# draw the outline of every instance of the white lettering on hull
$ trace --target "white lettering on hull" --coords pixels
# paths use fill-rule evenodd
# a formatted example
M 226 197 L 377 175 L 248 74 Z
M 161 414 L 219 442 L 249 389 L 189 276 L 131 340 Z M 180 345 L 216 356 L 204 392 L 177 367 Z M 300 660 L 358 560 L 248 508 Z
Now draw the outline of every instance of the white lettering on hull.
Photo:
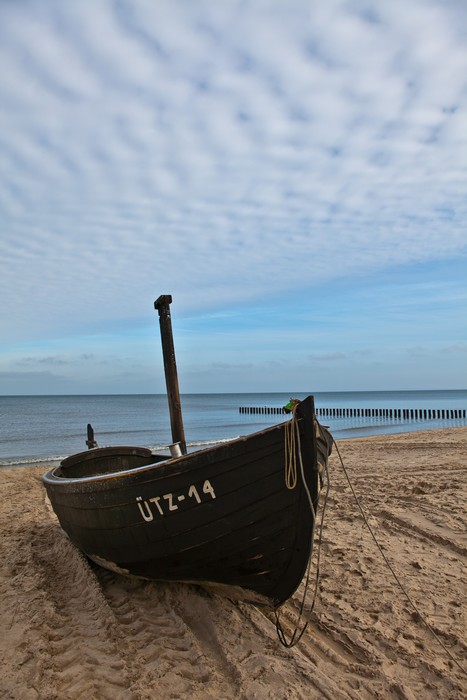
M 141 515 L 145 522 L 149 522 L 153 521 L 155 515 L 163 516 L 179 509 L 179 504 L 187 500 L 195 501 L 197 505 L 208 499 L 202 497 L 196 485 L 193 484 L 188 487 L 187 494 L 183 493 L 176 495 L 172 493 L 168 493 L 145 500 L 140 496 L 136 497 L 136 501 Z M 214 489 L 209 480 L 205 480 L 200 490 L 204 496 L 208 496 L 213 500 L 217 498 Z

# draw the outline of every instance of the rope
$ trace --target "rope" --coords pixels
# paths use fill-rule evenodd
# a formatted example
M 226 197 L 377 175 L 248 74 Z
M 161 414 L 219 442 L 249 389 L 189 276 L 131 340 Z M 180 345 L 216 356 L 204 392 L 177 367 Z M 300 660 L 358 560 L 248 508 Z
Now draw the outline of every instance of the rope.
M 312 602 L 305 620 L 304 613 L 311 575 L 312 553 L 309 558 L 307 568 L 305 585 L 299 611 L 299 615 L 290 639 L 287 640 L 286 635 L 279 618 L 279 611 L 275 609 L 276 630 L 281 644 L 287 648 L 291 648 L 299 642 L 306 630 L 310 621 L 317 597 L 320 567 L 320 558 L 325 512 L 329 491 L 329 476 L 326 464 L 324 467 L 324 474 L 326 478 L 326 488 L 321 515 L 317 550 L 316 565 L 315 583 Z M 312 523 L 311 542 L 313 547 L 316 525 L 316 513 L 311 495 L 306 481 L 300 442 L 300 435 L 298 423 L 294 416 L 290 423 L 292 425 L 297 438 L 301 481 L 305 490 L 312 515 Z
M 337 441 L 333 440 L 340 462 L 353 496 L 359 509 L 365 524 L 383 559 L 400 589 L 413 609 L 429 631 L 445 651 L 450 658 L 459 668 L 465 675 L 466 671 L 463 667 L 436 633 L 432 626 L 428 622 L 419 610 L 409 595 L 401 582 L 378 541 L 368 520 L 358 497 L 352 484 L 336 442 Z
M 296 487 L 297 483 L 296 447 L 296 442 L 295 437 L 296 433 L 295 428 L 297 421 L 294 408 L 291 420 L 286 423 L 284 432 L 285 438 L 285 481 L 287 489 L 292 490 Z

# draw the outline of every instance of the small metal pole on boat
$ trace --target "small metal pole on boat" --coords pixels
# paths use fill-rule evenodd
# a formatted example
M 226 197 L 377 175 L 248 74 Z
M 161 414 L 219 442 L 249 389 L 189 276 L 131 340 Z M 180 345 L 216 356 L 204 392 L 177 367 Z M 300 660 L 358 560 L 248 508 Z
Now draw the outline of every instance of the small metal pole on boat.
M 182 454 L 181 447 L 179 442 L 171 444 L 169 446 L 170 453 L 173 458 L 180 457 Z
M 187 453 L 183 424 L 175 354 L 173 340 L 171 319 L 169 307 L 172 301 L 172 295 L 161 295 L 154 303 L 155 309 L 159 312 L 159 317 L 165 374 L 167 389 L 173 443 L 179 443 L 182 455 Z

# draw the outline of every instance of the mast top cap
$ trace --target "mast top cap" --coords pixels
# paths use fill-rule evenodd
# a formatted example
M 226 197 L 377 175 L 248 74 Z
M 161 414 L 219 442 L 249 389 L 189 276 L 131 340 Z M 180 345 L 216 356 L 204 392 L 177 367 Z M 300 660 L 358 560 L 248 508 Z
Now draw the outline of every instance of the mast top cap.
M 154 302 L 154 306 L 158 311 L 161 307 L 172 304 L 172 296 L 170 295 L 162 295 L 158 297 L 158 299 Z

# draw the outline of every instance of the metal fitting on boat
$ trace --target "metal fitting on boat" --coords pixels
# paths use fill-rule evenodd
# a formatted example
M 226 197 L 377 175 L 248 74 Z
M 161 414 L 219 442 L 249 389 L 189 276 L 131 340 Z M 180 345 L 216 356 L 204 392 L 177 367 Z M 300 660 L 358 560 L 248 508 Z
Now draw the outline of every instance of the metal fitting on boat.
M 182 454 L 180 442 L 176 442 L 174 443 L 169 445 L 170 452 L 172 457 L 178 457 L 182 456 Z

